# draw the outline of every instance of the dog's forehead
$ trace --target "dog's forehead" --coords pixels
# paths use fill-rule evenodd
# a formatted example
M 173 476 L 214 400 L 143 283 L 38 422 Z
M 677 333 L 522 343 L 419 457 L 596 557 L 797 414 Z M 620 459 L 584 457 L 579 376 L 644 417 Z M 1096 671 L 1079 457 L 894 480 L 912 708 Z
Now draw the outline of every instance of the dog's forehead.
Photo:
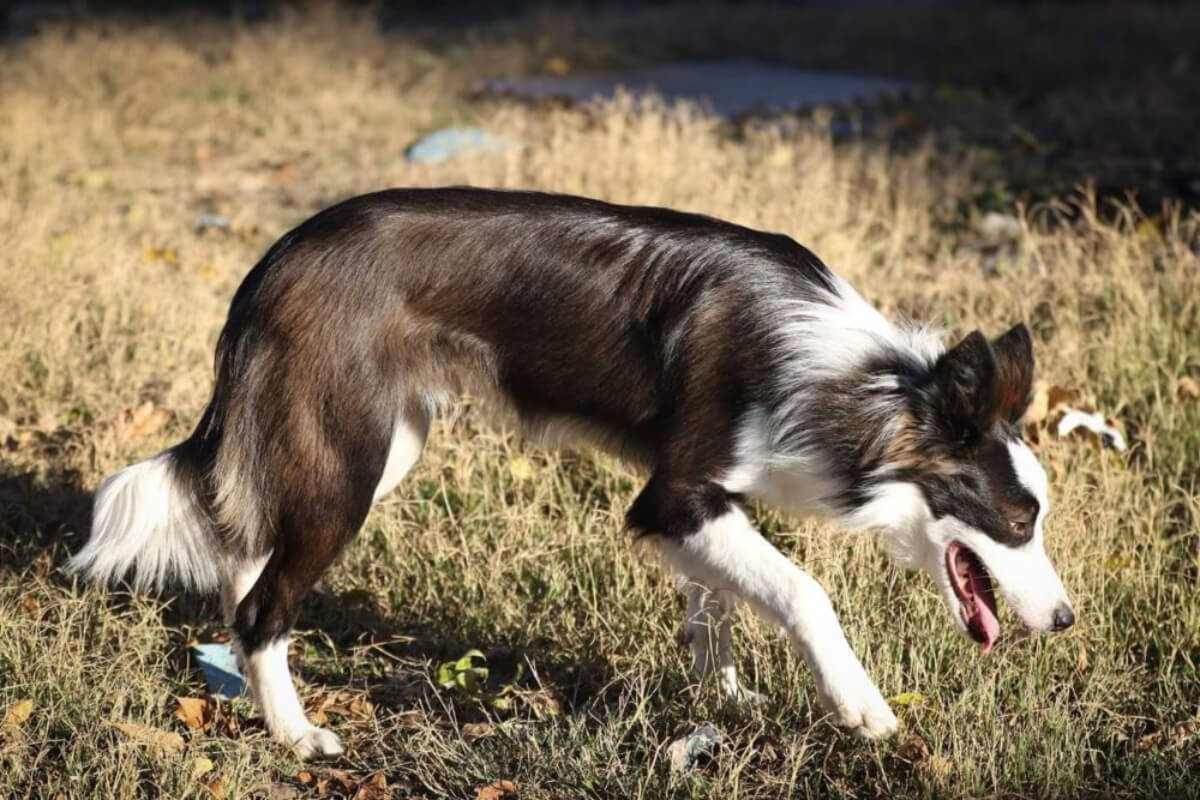
M 1007 442 L 1007 451 L 1015 473 L 1022 486 L 1035 498 L 1043 509 L 1048 506 L 1048 480 L 1045 472 L 1039 461 L 1027 444 L 1022 439 L 1015 439 Z

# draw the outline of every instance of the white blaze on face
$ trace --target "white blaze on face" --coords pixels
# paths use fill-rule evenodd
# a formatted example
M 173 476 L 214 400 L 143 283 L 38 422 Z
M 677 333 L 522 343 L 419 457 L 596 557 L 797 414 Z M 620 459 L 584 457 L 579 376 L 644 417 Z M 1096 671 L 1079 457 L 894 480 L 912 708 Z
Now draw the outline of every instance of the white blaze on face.
M 1053 629 L 1055 611 L 1071 607 L 1057 572 L 1045 554 L 1043 536 L 1043 525 L 1050 507 L 1046 474 L 1033 453 L 1022 441 L 1009 442 L 1008 450 L 1015 473 L 1022 484 L 1038 501 L 1039 510 L 1031 540 L 1018 547 L 1007 546 L 956 519 L 957 529 L 952 535 L 976 553 L 991 574 L 1000 593 L 1026 625 L 1037 630 Z

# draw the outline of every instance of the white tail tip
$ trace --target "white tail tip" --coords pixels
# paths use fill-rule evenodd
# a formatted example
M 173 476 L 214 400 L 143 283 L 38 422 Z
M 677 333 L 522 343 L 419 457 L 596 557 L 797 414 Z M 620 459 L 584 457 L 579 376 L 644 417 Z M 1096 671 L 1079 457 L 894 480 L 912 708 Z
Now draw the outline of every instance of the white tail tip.
M 188 487 L 182 484 L 172 462 L 175 454 L 170 449 L 152 458 L 126 468 L 106 479 L 96 492 L 91 534 L 84 548 L 71 559 L 69 569 L 83 573 L 96 582 L 107 583 L 125 576 L 132 570 L 134 586 L 140 590 L 160 589 L 174 581 L 191 590 L 210 591 L 218 588 L 220 579 L 212 534 Z

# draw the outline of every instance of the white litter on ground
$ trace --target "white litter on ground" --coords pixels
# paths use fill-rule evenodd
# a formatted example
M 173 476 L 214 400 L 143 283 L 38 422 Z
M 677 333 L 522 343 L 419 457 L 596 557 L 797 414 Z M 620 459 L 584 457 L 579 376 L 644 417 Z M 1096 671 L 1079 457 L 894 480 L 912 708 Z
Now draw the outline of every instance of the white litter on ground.
M 1058 424 L 1056 430 L 1058 437 L 1062 438 L 1081 428 L 1086 430 L 1098 436 L 1104 445 L 1122 453 L 1126 448 L 1126 441 L 1120 432 L 1106 422 L 1104 416 L 1097 412 L 1086 412 L 1069 408 Z

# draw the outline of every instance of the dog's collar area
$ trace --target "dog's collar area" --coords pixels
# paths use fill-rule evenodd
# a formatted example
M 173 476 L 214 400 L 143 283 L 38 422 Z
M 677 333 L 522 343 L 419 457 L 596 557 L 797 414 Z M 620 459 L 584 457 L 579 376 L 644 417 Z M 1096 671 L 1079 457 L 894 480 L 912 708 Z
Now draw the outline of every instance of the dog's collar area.
M 980 645 L 984 653 L 989 653 L 998 637 L 999 627 L 996 603 L 991 578 L 979 557 L 966 546 L 958 542 L 953 542 L 946 548 L 946 567 L 951 584 L 960 605 L 960 612 L 968 633 Z

